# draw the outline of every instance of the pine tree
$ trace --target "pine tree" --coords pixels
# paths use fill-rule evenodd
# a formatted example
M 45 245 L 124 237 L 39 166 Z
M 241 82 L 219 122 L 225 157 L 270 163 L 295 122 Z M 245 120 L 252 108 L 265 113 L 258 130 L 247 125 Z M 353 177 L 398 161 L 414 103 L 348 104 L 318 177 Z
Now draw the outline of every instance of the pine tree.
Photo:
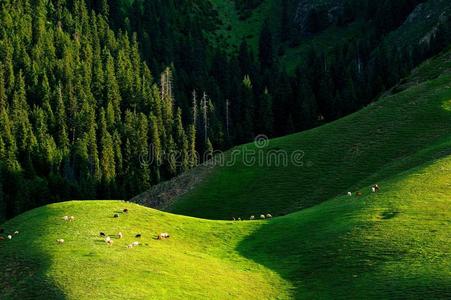
M 208 112 L 208 98 L 205 92 L 204 92 L 203 96 L 200 102 L 200 105 L 202 113 L 202 126 L 204 143 L 206 143 L 208 139 L 208 129 L 209 125 Z
M 55 118 L 55 122 L 57 133 L 57 143 L 58 147 L 61 151 L 63 158 L 67 158 L 69 154 L 69 139 L 67 130 L 66 119 L 66 114 L 65 107 L 62 94 L 62 89 L 61 85 L 58 85 L 56 93 L 56 103 L 57 105 Z
M 4 166 L 8 171 L 13 172 L 20 171 L 21 168 L 19 163 L 17 160 L 17 151 L 18 151 L 15 138 L 13 134 L 12 125 L 6 110 L 0 111 L 0 131 L 5 147 L 5 152 L 4 156 L 5 156 Z
M 51 132 L 53 132 L 55 127 L 55 119 L 54 112 L 52 106 L 52 94 L 50 85 L 46 74 L 44 74 L 43 77 L 41 85 L 42 89 L 41 90 L 42 103 L 42 107 L 44 111 L 45 120 L 50 131 Z
M 105 81 L 105 89 L 106 93 L 105 97 L 107 105 L 112 105 L 114 112 L 114 117 L 115 123 L 120 123 L 121 119 L 121 101 L 122 101 L 118 83 L 116 78 L 113 60 L 111 55 L 108 51 L 106 54 Z
M 162 119 L 164 124 L 164 128 L 167 133 L 172 132 L 173 116 L 174 103 L 173 92 L 173 74 L 171 68 L 166 68 L 161 75 L 161 90 L 162 112 Z
M 259 107 L 257 117 L 257 122 L 256 126 L 261 134 L 272 135 L 273 133 L 273 123 L 272 98 L 267 89 L 265 89 L 264 93 L 260 97 Z
M 108 0 L 101 0 L 100 3 L 101 1 L 100 7 L 100 11 L 101 15 L 105 17 L 105 19 L 109 20 L 108 19 L 109 15 L 109 9 Z
M 196 149 L 196 130 L 194 125 L 193 124 L 188 127 L 188 143 L 189 147 L 188 156 L 189 167 L 192 168 L 198 165 L 199 159 Z
M 192 121 L 195 128 L 197 127 L 198 121 L 198 104 L 197 95 L 195 90 L 193 90 L 192 95 L 192 113 L 193 119 Z
M 138 153 L 145 155 L 149 155 L 149 145 L 148 136 L 149 138 L 148 129 L 149 125 L 147 117 L 142 113 L 138 116 L 136 132 L 137 130 L 137 149 Z M 142 164 L 138 168 L 140 174 L 139 187 L 139 191 L 144 191 L 150 187 L 151 181 L 150 166 L 147 164 Z
M 250 141 L 254 136 L 254 101 L 254 97 L 252 88 L 252 84 L 250 78 L 246 75 L 243 80 L 241 89 L 240 106 L 239 127 L 240 128 L 238 136 L 239 141 L 243 143 Z
M 113 186 L 116 176 L 115 161 L 115 155 L 112 136 L 108 131 L 104 108 L 102 108 L 100 111 L 100 141 L 101 147 L 100 164 L 102 180 L 103 185 L 106 190 L 107 196 L 111 195 L 109 189 Z
M 31 124 L 28 113 L 30 109 L 27 102 L 25 87 L 25 83 L 24 78 L 20 71 L 18 80 L 16 83 L 16 88 L 14 92 L 11 109 L 11 114 L 13 117 L 13 133 L 17 138 L 17 143 L 20 155 L 26 161 L 27 171 L 32 172 L 32 164 L 30 155 L 37 143 Z
M 151 164 L 152 172 L 152 177 L 155 183 L 160 183 L 160 168 L 162 161 L 162 149 L 159 132 L 159 123 L 155 115 L 151 114 L 149 119 L 150 135 L 150 140 L 152 148 L 151 148 L 149 153 L 152 159 L 152 166 Z
M 336 106 L 334 94 L 335 89 L 333 81 L 328 69 L 323 75 L 320 81 L 318 97 L 318 107 L 319 111 L 323 113 L 325 118 L 328 120 L 334 120 L 336 116 Z
M 183 127 L 182 116 L 182 112 L 179 107 L 177 110 L 174 128 L 176 129 L 174 133 L 175 139 L 177 146 L 177 151 L 179 152 L 178 159 L 179 157 L 178 166 L 178 173 L 188 170 L 189 162 L 189 158 L 188 154 L 189 148 L 188 141 Z
M 6 214 L 5 216 L 6 205 L 4 197 L 3 184 L 3 169 L 1 163 L 0 166 L 0 222 L 6 221 L 5 220 Z
M 299 94 L 302 100 L 302 116 L 301 123 L 304 129 L 310 128 L 314 126 L 317 119 L 317 105 L 315 96 L 307 79 L 302 77 L 299 86 L 299 90 L 300 88 Z
M 252 59 L 248 44 L 247 44 L 246 40 L 243 39 L 240 45 L 238 57 L 239 67 L 240 65 L 241 73 L 239 73 L 243 76 L 247 74 L 251 74 L 252 68 L 253 59 Z
M 4 69 L 3 65 L 0 61 L 0 112 L 6 109 L 7 105 L 6 90 L 5 86 Z
M 47 175 L 51 172 L 55 171 L 54 167 L 60 163 L 60 159 L 56 144 L 53 138 L 49 133 L 46 120 L 45 111 L 39 107 L 35 107 L 34 112 L 33 110 L 34 127 L 36 131 L 37 145 L 37 157 L 34 158 L 34 163 L 37 169 L 38 175 Z
M 269 22 L 268 20 L 265 20 L 262 29 L 260 36 L 259 43 L 259 55 L 261 66 L 264 68 L 271 68 L 274 62 L 274 56 L 273 43 L 272 34 Z
M 123 175 L 123 167 L 122 146 L 122 142 L 121 137 L 118 131 L 116 129 L 113 134 L 113 142 L 114 154 L 115 168 L 117 177 L 119 177 Z

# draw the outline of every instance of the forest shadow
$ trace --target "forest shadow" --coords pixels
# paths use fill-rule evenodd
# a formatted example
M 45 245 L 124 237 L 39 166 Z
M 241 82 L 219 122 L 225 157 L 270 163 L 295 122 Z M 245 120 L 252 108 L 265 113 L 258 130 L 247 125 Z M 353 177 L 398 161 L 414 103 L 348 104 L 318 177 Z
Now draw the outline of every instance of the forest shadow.
M 8 221 L 1 226 L 5 231 L 6 234 L 14 232 L 17 230 L 21 233 L 14 236 L 12 240 L 6 240 L 0 241 L 0 260 L 2 263 L 2 271 L 0 271 L 0 299 L 4 300 L 43 299 L 41 300 L 54 299 L 66 299 L 65 293 L 52 279 L 48 274 L 52 262 L 50 258 L 41 247 L 39 238 L 46 235 L 47 230 L 45 222 L 49 216 L 56 214 L 49 207 L 44 207 L 37 210 L 32 210 L 14 219 Z M 26 232 L 31 229 L 36 230 L 36 232 Z

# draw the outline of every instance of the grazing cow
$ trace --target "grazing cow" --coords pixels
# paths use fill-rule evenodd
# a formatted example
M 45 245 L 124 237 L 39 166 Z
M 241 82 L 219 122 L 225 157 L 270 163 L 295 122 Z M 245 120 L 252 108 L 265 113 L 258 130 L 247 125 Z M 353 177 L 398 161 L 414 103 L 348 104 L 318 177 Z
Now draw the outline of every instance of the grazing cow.
M 263 215 L 260 215 L 260 219 L 265 219 L 265 215 L 261 214 Z
M 12 239 L 12 235 L 8 235 L 7 237 L 10 241 Z
M 138 246 L 139 246 L 139 242 L 136 241 L 131 244 L 133 247 Z
M 19 233 L 19 231 L 15 231 L 14 234 L 14 235 L 18 235 Z
M 69 216 L 64 216 L 63 219 L 65 221 L 69 221 Z
M 127 247 L 128 249 L 133 248 L 133 244 L 129 244 Z
M 58 244 L 63 244 L 65 242 L 64 239 L 58 239 L 56 240 Z
M 169 238 L 171 236 L 167 233 L 160 233 L 157 238 L 159 240 L 161 240 Z
M 99 236 L 100 234 L 100 237 L 104 237 L 107 235 L 103 232 L 100 232 Z
M 123 235 L 120 231 L 117 236 L 118 236 L 119 239 L 123 238 Z
M 69 219 L 70 223 L 71 222 L 75 221 L 75 217 L 74 216 L 70 216 Z
M 347 194 L 348 196 L 352 196 L 352 192 L 348 192 Z
M 138 234 L 135 235 L 135 238 L 141 238 L 142 235 L 138 233 Z
M 241 218 L 238 218 L 238 221 L 241 221 Z
M 376 184 L 372 186 L 372 190 L 375 194 L 375 192 L 379 192 L 380 190 L 379 186 L 377 185 L 379 184 Z
M 250 220 L 254 220 L 255 218 L 256 217 L 252 215 L 250 218 Z
M 126 207 L 124 210 L 123 208 L 123 213 L 128 213 L 128 209 Z
M 235 217 L 233 217 L 233 221 L 236 221 Z
M 6 239 L 2 236 L 0 236 L 0 240 L 4 240 Z
M 112 217 L 117 218 L 120 216 L 118 214 L 113 214 L 115 215 Z
M 268 213 L 266 216 L 266 218 L 272 218 L 272 215 Z

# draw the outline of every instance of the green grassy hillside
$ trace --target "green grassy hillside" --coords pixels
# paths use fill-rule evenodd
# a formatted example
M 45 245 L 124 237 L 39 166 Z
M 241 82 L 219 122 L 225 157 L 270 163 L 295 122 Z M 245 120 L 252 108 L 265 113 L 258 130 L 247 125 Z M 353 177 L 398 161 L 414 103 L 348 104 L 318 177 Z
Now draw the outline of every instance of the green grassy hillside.
M 451 141 L 451 87 L 449 83 L 451 79 L 451 52 L 447 52 L 439 58 L 422 66 L 406 83 L 415 84 L 393 95 L 386 96 L 362 110 L 338 121 L 309 131 L 272 140 L 265 149 L 257 149 L 253 143 L 234 150 L 242 154 L 246 151 L 256 151 L 257 155 L 263 154 L 265 162 L 271 150 L 285 151 L 289 158 L 294 151 L 304 151 L 303 166 L 290 164 L 286 167 L 278 167 L 273 164 L 261 166 L 257 163 L 247 167 L 241 159 L 231 166 L 218 167 L 195 189 L 180 197 L 171 208 L 172 212 L 200 217 L 230 219 L 234 217 L 245 217 L 262 212 L 270 212 L 277 215 L 284 214 L 315 205 L 336 196 L 361 189 L 365 192 L 370 185 L 387 177 L 430 160 L 437 153 L 448 148 Z M 440 74 L 444 74 L 433 80 L 427 80 Z
M 288 283 L 282 280 L 277 273 L 242 256 L 239 252 L 238 245 L 244 236 L 248 236 L 260 226 L 262 222 L 243 223 L 217 222 L 172 215 L 120 201 L 80 201 L 55 204 L 30 211 L 3 225 L 7 231 L 20 231 L 12 240 L 0 241 L 0 257 L 4 271 L 0 273 L 0 299 L 7 299 L 162 299 L 213 298 L 220 299 L 235 298 L 248 299 L 254 297 L 261 298 L 274 298 L 278 295 L 289 295 Z M 100 231 L 112 235 L 114 243 L 110 248 L 99 236 Z M 154 239 L 160 232 L 168 232 L 172 236 L 167 240 L 159 241 Z M 76 216 L 75 222 L 65 222 L 62 218 L 66 215 Z M 129 250 L 126 245 L 138 240 L 142 244 Z M 124 239 L 113 238 L 119 232 L 124 234 Z M 65 243 L 61 245 L 56 243 L 56 239 L 64 239 Z M 130 209 L 128 214 L 120 213 L 124 208 Z M 141 239 L 134 238 L 137 233 L 143 234 Z M 112 218 L 115 213 L 119 213 L 119 219 Z
M 269 212 L 276 215 L 310 206 L 297 212 L 269 220 L 247 221 L 213 221 L 169 214 L 122 201 L 80 201 L 55 204 L 32 210 L 1 225 L 5 232 L 2 236 L 19 231 L 11 240 L 0 240 L 0 258 L 2 265 L 0 276 L 0 299 L 7 299 L 332 299 L 449 299 L 451 282 L 451 239 L 449 233 L 451 222 L 450 182 L 451 160 L 451 51 L 421 66 L 397 91 L 358 113 L 315 130 L 271 141 L 269 147 L 293 151 L 299 149 L 305 151 L 305 166 L 300 168 L 249 168 L 240 163 L 230 168 L 217 168 L 198 187 L 178 201 L 172 209 L 177 212 L 215 218 L 240 217 Z M 98 236 L 100 231 L 112 235 L 115 244 L 109 246 Z M 154 239 L 159 232 L 170 232 L 171 238 L 160 241 Z M 371 193 L 369 187 L 376 182 L 382 187 L 380 193 Z M 364 194 L 360 197 L 344 195 L 349 190 L 360 190 Z M 125 247 L 137 239 L 142 245 L 130 249 Z M 75 222 L 63 222 L 64 215 L 75 216 Z M 124 234 L 123 240 L 113 237 L 119 232 Z M 57 244 L 56 239 L 65 239 L 65 244 Z M 143 234 L 141 239 L 133 237 L 138 233 Z M 127 214 L 120 212 L 125 208 L 130 209 Z
M 383 298 L 446 299 L 450 296 L 451 270 L 449 229 L 451 214 L 448 196 L 451 191 L 449 176 L 451 156 L 443 156 L 381 182 L 382 190 L 379 194 L 367 194 L 360 198 L 342 196 L 294 214 L 267 221 L 210 221 L 172 215 L 118 201 L 71 202 L 52 205 L 29 212 L 5 224 L 4 228 L 21 231 L 12 241 L 0 241 L 0 258 L 5 271 L 0 273 L 1 299 L 87 299 L 91 298 L 100 299 L 282 299 L 291 298 L 308 299 L 379 299 Z M 126 236 L 109 247 L 96 235 L 100 230 L 110 233 L 123 232 Z M 143 234 L 141 246 L 128 250 L 125 246 L 135 240 L 132 236 L 138 232 Z M 166 230 L 173 236 L 164 242 L 152 239 L 154 234 Z M 125 207 L 131 211 L 115 220 L 111 215 Z M 76 222 L 66 224 L 60 216 L 75 214 Z M 67 241 L 62 246 L 55 243 L 59 237 Z

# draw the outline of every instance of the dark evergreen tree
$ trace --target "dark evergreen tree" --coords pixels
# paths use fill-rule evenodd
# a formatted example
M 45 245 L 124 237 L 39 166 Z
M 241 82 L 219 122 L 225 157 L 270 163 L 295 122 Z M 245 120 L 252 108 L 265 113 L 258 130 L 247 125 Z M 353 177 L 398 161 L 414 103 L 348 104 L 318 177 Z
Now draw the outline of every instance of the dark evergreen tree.
M 270 27 L 269 20 L 266 20 L 263 25 L 260 35 L 259 44 L 259 57 L 262 68 L 270 68 L 273 66 L 274 60 L 274 56 L 273 41 L 271 29 Z

